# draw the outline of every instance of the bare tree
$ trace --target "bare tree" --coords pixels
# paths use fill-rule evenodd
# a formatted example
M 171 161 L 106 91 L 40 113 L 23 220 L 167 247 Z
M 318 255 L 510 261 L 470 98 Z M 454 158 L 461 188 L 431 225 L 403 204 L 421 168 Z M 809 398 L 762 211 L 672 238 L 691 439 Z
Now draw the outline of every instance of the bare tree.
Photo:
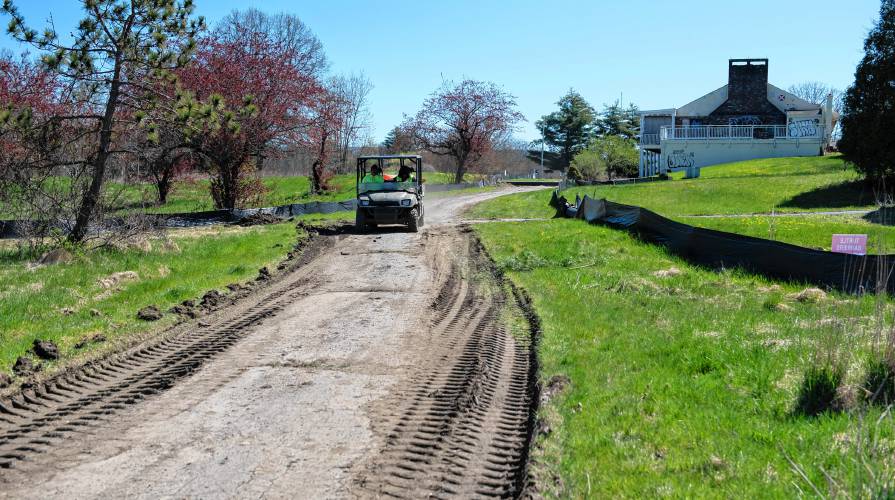
M 494 144 L 506 136 L 525 117 L 517 111 L 515 97 L 506 92 L 494 83 L 471 80 L 465 80 L 457 84 L 446 82 L 424 102 L 421 110 L 413 117 L 408 118 L 404 126 L 425 149 L 435 154 L 452 157 L 455 162 L 455 182 L 461 183 L 468 169 L 478 167 L 483 156 L 493 148 Z
M 824 104 L 828 95 L 832 94 L 833 98 L 833 108 L 837 113 L 841 112 L 843 92 L 835 87 L 816 81 L 807 81 L 792 85 L 788 88 L 788 92 L 800 98 L 815 104 L 821 105 Z
M 309 27 L 296 16 L 284 13 L 268 14 L 254 8 L 243 10 L 233 11 L 218 23 L 214 31 L 215 38 L 229 40 L 237 40 L 245 37 L 245 33 L 261 34 L 265 39 L 266 44 L 276 48 L 278 52 L 291 54 L 291 65 L 297 72 L 316 78 L 322 77 L 328 68 L 329 64 L 320 41 Z
M 330 81 L 329 89 L 334 93 L 339 105 L 337 120 L 340 125 L 336 135 L 336 143 L 338 167 L 340 172 L 347 172 L 349 151 L 353 148 L 360 145 L 367 137 L 366 133 L 372 128 L 372 115 L 369 109 L 369 96 L 373 88 L 373 83 L 362 73 L 355 75 L 333 77 Z

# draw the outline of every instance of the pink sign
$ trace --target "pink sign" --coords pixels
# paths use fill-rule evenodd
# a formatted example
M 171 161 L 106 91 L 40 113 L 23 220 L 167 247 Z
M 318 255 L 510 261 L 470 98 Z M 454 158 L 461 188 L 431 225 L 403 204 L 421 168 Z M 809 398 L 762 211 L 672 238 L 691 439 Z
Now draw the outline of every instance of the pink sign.
M 832 237 L 832 252 L 860 255 L 866 255 L 867 234 L 834 234 Z

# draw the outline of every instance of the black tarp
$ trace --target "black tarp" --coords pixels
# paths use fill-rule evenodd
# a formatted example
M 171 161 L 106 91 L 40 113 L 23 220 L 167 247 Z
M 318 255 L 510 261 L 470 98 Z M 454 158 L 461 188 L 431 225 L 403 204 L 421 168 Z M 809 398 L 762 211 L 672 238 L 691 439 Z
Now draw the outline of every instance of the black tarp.
M 668 219 L 644 208 L 585 197 L 572 205 L 555 192 L 550 204 L 557 208 L 559 216 L 580 218 L 588 221 L 630 231 L 644 241 L 661 245 L 692 263 L 717 268 L 740 268 L 776 279 L 803 282 L 851 293 L 873 292 L 883 285 L 889 293 L 895 293 L 895 278 L 892 271 L 895 264 L 895 255 L 873 255 L 859 256 L 812 249 L 775 241 L 691 226 Z

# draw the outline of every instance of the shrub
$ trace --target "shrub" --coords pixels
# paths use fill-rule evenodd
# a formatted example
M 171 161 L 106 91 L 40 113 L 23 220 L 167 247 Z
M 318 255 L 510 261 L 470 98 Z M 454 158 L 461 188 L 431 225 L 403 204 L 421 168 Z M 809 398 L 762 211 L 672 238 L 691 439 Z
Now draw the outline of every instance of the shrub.
M 890 359 L 884 356 L 879 358 L 872 359 L 868 365 L 863 386 L 868 398 L 869 402 L 885 405 L 895 403 L 895 367 Z
M 844 370 L 836 366 L 815 364 L 808 368 L 802 381 L 797 399 L 795 411 L 804 415 L 815 416 L 825 412 L 838 409 L 838 391 L 844 377 Z
M 575 156 L 572 163 L 582 174 L 586 179 L 593 180 L 605 177 L 611 178 L 616 177 L 637 177 L 639 167 L 639 157 L 633 141 L 617 136 L 606 136 L 595 139 L 586 149 Z

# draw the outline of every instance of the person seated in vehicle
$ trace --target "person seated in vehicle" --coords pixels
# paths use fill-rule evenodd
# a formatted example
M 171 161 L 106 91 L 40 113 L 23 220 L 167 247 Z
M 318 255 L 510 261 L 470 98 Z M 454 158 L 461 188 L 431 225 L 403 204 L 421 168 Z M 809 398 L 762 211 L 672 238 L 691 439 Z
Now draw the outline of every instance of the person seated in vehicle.
M 364 183 L 383 183 L 384 180 L 381 167 L 377 164 L 374 164 L 371 168 L 370 173 L 366 174 L 363 178 L 361 182 Z
M 413 169 L 406 165 L 402 165 L 399 170 L 398 175 L 394 178 L 395 182 L 413 182 L 414 180 L 413 173 Z

